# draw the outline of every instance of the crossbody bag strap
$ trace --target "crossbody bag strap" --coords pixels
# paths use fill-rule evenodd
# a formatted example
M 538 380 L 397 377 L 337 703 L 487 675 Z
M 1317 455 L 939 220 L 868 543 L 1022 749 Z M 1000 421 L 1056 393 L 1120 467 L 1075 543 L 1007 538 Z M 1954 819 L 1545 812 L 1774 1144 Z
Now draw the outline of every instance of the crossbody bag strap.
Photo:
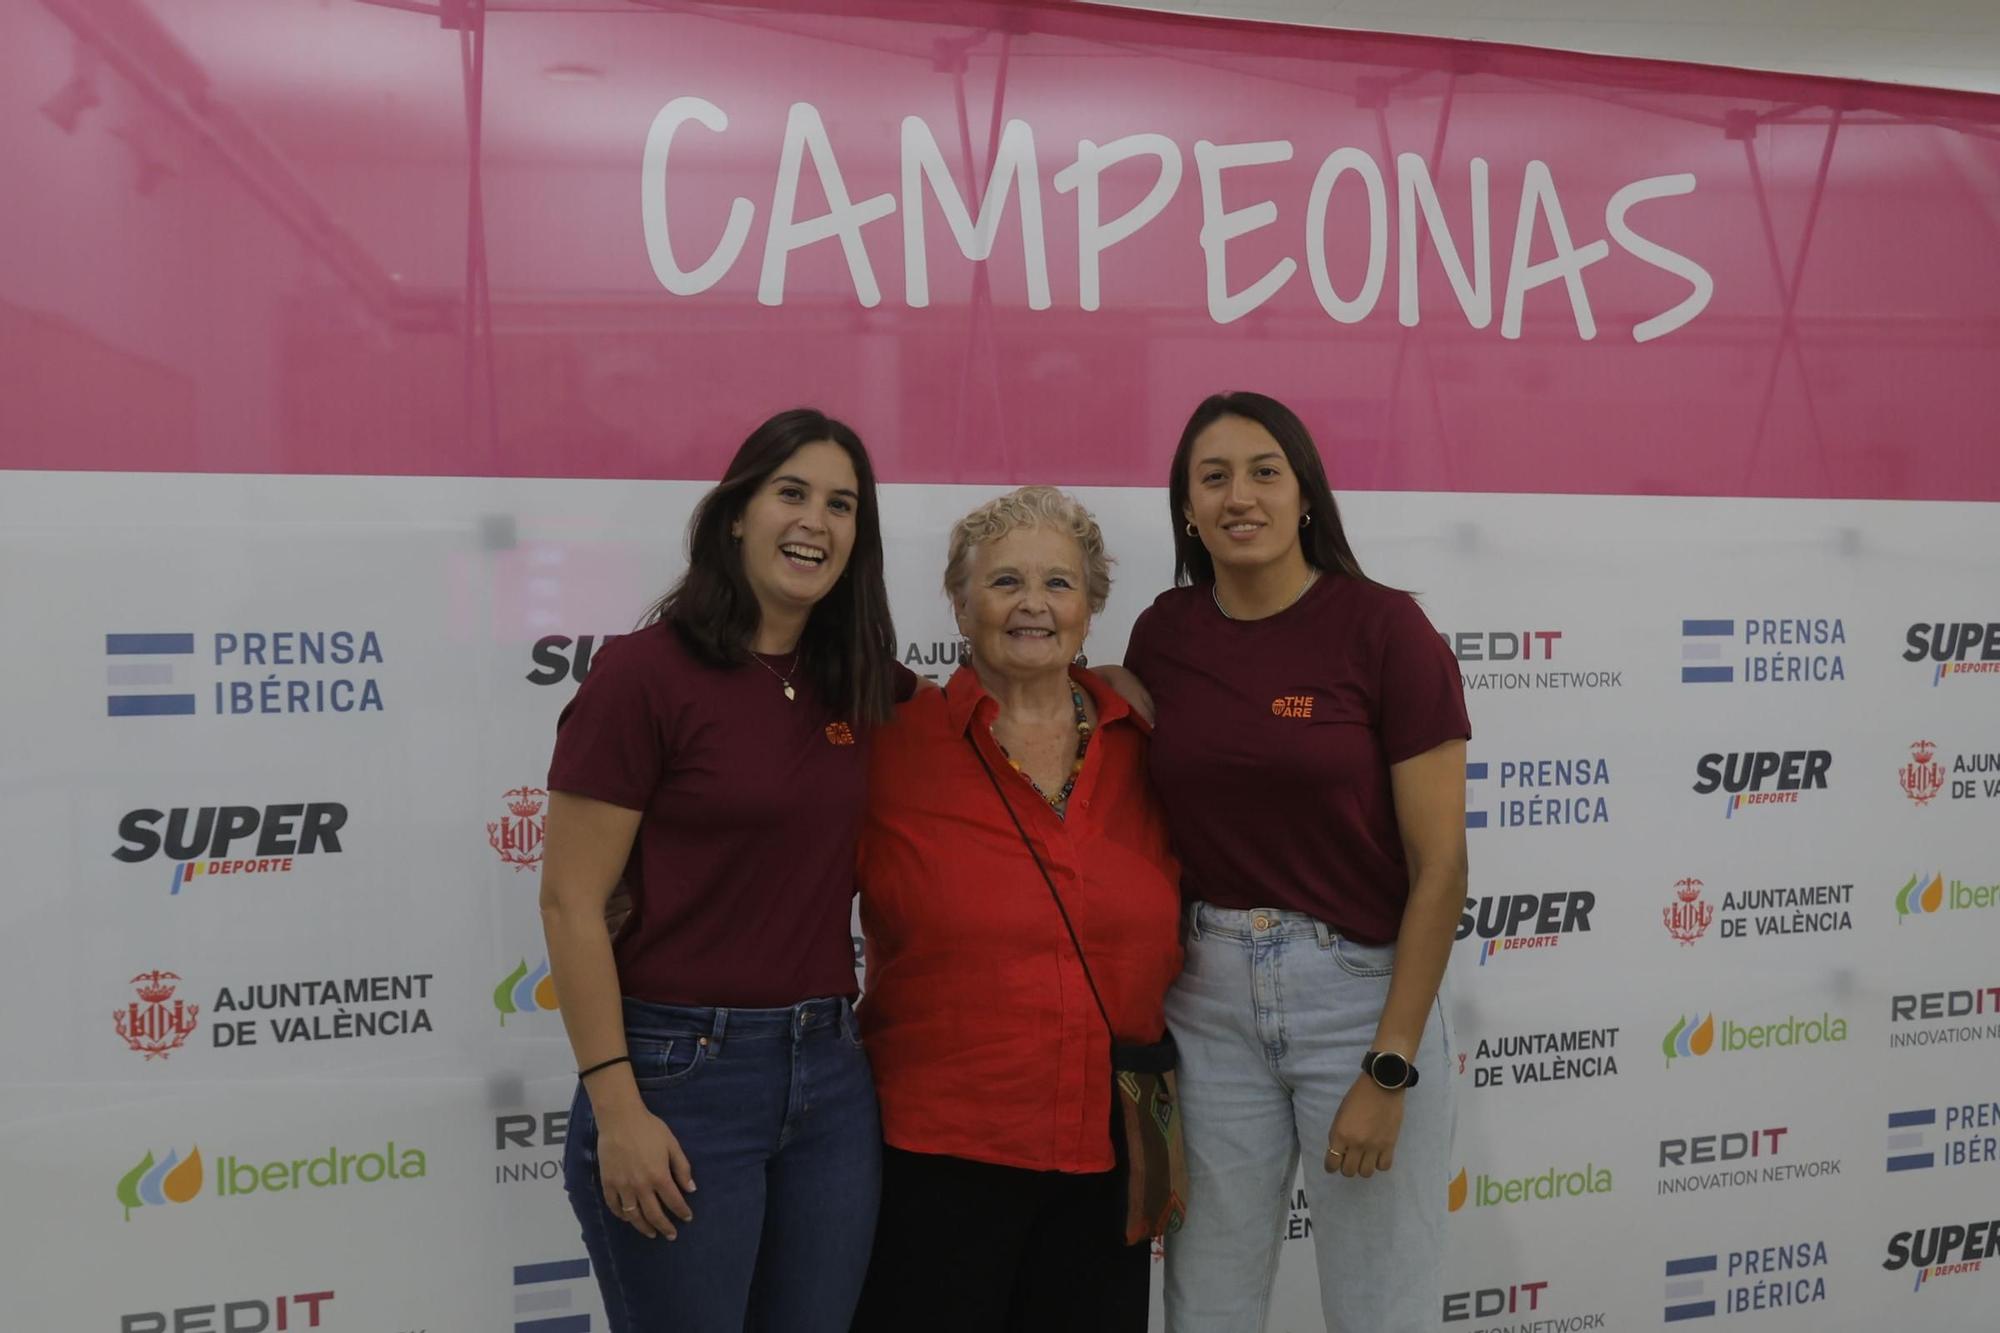
M 1053 880 L 991 766 L 972 735 L 968 732 L 966 739 L 1014 825 L 1049 890 L 1083 970 L 1090 991 L 1113 1043 L 1119 1040 L 1094 980 L 1086 956 Z

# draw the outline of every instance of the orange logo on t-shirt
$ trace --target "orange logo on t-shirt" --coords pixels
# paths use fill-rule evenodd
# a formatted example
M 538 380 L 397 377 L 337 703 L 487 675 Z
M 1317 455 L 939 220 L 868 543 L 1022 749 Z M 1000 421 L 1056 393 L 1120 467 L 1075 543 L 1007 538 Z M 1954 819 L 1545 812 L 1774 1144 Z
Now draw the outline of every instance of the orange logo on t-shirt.
M 828 724 L 825 729 L 825 734 L 829 742 L 834 745 L 852 745 L 856 743 L 854 734 L 849 724 L 842 722 L 834 722 Z
M 1309 695 L 1289 695 L 1281 696 L 1274 700 L 1271 706 L 1272 715 L 1280 717 L 1308 719 L 1313 716 L 1314 696 Z

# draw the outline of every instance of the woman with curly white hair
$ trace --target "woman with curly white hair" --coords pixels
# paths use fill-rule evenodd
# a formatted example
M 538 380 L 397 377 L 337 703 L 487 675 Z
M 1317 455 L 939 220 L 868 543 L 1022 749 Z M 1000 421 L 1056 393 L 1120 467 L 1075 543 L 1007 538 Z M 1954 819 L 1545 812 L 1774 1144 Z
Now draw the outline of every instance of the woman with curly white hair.
M 1147 1324 L 1150 1246 L 1130 1243 L 1109 1045 L 1161 1040 L 1165 992 L 1180 969 L 1178 868 L 1145 777 L 1147 727 L 1108 684 L 1081 665 L 1084 640 L 1109 591 L 1109 562 L 1098 525 L 1076 500 L 1051 487 L 1025 487 L 980 506 L 953 527 L 943 583 L 970 652 L 943 690 L 921 692 L 876 737 L 858 865 L 868 984 L 858 1014 L 880 1095 L 885 1146 L 880 1222 L 855 1333 L 907 1329 L 1142 1332 Z

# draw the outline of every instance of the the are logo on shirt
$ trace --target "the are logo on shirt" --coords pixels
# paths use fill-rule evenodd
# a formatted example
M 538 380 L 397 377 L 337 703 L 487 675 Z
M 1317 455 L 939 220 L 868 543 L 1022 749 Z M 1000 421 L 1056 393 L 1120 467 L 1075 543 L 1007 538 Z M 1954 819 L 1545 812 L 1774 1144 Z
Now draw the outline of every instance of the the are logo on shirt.
M 1274 716 L 1290 718 L 1309 719 L 1313 716 L 1314 695 L 1281 695 L 1272 702 L 1271 711 Z
M 850 746 L 856 743 L 855 736 L 849 724 L 837 721 L 828 724 L 825 728 L 825 735 L 830 744 L 841 746 Z

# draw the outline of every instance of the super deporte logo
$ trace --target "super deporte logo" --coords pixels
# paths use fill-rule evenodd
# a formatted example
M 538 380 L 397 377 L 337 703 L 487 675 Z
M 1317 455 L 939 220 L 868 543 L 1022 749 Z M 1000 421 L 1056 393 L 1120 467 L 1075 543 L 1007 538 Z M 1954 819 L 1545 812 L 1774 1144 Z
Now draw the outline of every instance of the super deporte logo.
M 1922 622 L 1911 625 L 1906 633 L 1903 660 L 1913 663 L 1930 662 L 1933 688 L 1947 680 L 1979 675 L 2000 677 L 2000 621 L 1964 621 L 1960 622 Z
M 1930 1281 L 1981 1272 L 1984 1260 L 2000 1257 L 2000 1219 L 1941 1224 L 1898 1232 L 1888 1240 L 1882 1268 L 1893 1273 L 1917 1269 L 1911 1291 L 1918 1292 Z
M 556 685 L 569 680 L 580 685 L 587 676 L 595 650 L 619 635 L 611 634 L 571 636 L 553 633 L 536 640 L 530 651 L 533 668 L 524 676 L 528 682 L 539 686 Z
M 173 864 L 170 880 L 170 896 L 202 876 L 288 873 L 298 857 L 341 853 L 340 833 L 350 819 L 347 807 L 339 802 L 318 801 L 269 804 L 135 809 L 122 816 L 117 829 L 121 842 L 111 855 L 126 864 L 141 864 L 163 855 Z
M 113 718 L 178 716 L 380 712 L 386 709 L 380 681 L 371 671 L 385 662 L 380 636 L 373 630 L 242 631 L 106 633 L 107 676 L 106 715 Z
M 1566 934 L 1591 931 L 1590 916 L 1596 905 L 1596 895 L 1586 890 L 1535 895 L 1529 894 L 1475 898 L 1467 896 L 1456 939 L 1462 941 L 1477 935 L 1479 941 L 1479 964 L 1483 967 L 1498 955 L 1524 950 L 1546 950 L 1559 944 Z
M 1704 796 L 1720 791 L 1726 793 L 1725 818 L 1732 818 L 1743 808 L 1798 803 L 1802 793 L 1826 790 L 1833 759 L 1829 750 L 1808 750 L 1713 752 L 1702 755 L 1696 762 L 1696 779 L 1691 790 Z

